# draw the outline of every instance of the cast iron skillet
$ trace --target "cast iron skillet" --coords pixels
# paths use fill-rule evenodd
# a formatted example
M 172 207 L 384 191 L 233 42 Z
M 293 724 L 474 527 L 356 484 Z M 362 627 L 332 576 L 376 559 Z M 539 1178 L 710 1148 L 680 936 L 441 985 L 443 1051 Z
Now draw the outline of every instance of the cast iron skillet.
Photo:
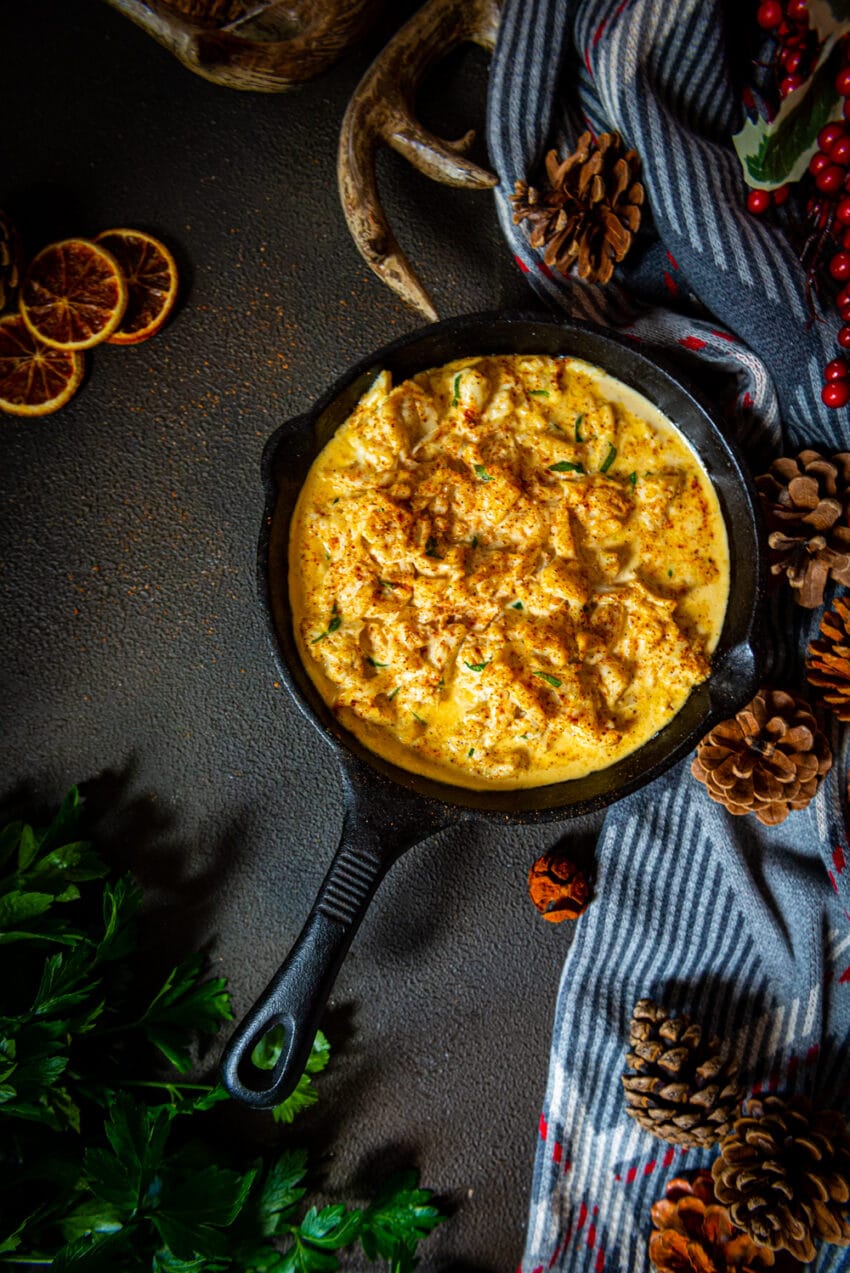
M 259 587 L 282 680 L 300 709 L 337 753 L 343 778 L 345 808 L 341 841 L 301 934 L 277 974 L 233 1034 L 222 1059 L 223 1081 L 232 1095 L 252 1107 L 265 1108 L 284 1100 L 304 1069 L 323 1006 L 355 932 L 383 876 L 403 851 L 450 824 L 480 818 L 509 823 L 560 821 L 601 809 L 655 778 L 690 751 L 714 723 L 731 715 L 754 695 L 758 681 L 756 618 L 764 582 L 757 501 L 743 463 L 696 392 L 629 341 L 588 325 L 530 315 L 482 314 L 440 322 L 397 340 L 349 370 L 308 413 L 284 424 L 268 441 L 263 458 L 266 505 L 258 559 Z M 598 365 L 638 390 L 670 417 L 692 444 L 713 481 L 724 516 L 731 552 L 731 594 L 710 678 L 695 689 L 674 719 L 639 749 L 609 768 L 579 779 L 526 790 L 473 791 L 412 774 L 370 752 L 339 724 L 304 670 L 294 640 L 287 581 L 288 534 L 293 508 L 310 464 L 382 369 L 391 371 L 394 384 L 418 372 L 462 356 L 503 353 L 571 354 Z M 250 1058 L 257 1043 L 274 1026 L 284 1027 L 285 1047 L 272 1072 L 259 1069 Z

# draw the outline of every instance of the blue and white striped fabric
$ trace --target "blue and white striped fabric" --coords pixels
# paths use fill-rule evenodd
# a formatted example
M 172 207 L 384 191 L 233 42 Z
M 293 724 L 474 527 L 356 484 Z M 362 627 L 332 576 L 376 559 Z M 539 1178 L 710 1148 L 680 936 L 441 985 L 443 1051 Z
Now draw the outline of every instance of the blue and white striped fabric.
M 626 327 L 634 338 L 677 352 L 712 394 L 758 472 L 774 455 L 812 444 L 828 451 L 850 449 L 850 411 L 830 411 L 821 404 L 822 366 L 835 355 L 836 317 L 808 324 L 802 270 L 780 227 L 745 212 L 745 189 L 730 139 L 742 122 L 739 93 L 732 82 L 726 46 L 732 9 L 716 0 L 507 0 L 491 72 L 488 132 L 491 159 L 501 177 L 497 197 L 505 237 L 539 296 L 576 317 Z M 770 831 L 751 818 L 735 819 L 710 800 L 685 763 L 609 812 L 598 844 L 596 899 L 579 923 L 563 969 L 534 1175 L 523 1272 L 641 1273 L 648 1268 L 649 1207 L 673 1175 L 710 1163 L 712 1152 L 674 1149 L 641 1130 L 625 1113 L 620 1081 L 632 1008 L 644 996 L 690 1013 L 735 1045 L 752 1089 L 806 1092 L 820 1104 L 850 1108 L 847 1062 L 850 1032 L 850 870 L 845 870 L 847 739 L 833 730 L 834 767 L 811 806 Z M 647 204 L 644 225 L 625 267 L 607 289 L 552 275 L 512 221 L 510 199 L 516 179 L 539 179 L 543 154 L 553 145 L 565 152 L 588 126 L 596 133 L 615 128 L 642 158 Z M 803 650 L 820 617 L 801 610 L 780 599 L 770 626 L 785 637 L 774 648 L 771 675 L 786 686 L 801 685 Z M 821 1273 L 850 1268 L 850 1252 L 824 1246 L 814 1267 Z

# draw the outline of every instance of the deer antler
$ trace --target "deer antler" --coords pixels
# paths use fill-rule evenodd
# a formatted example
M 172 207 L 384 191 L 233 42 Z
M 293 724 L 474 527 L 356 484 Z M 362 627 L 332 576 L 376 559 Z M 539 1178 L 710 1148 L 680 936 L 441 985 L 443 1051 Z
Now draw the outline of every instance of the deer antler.
M 463 157 L 474 139 L 474 130 L 455 142 L 443 141 L 420 125 L 413 117 L 414 89 L 432 64 L 457 44 L 469 40 L 492 52 L 500 18 L 500 0 L 428 0 L 381 52 L 354 92 L 343 121 L 338 156 L 338 178 L 342 205 L 353 239 L 367 263 L 388 286 L 431 321 L 438 318 L 429 297 L 404 256 L 382 210 L 377 189 L 375 162 L 377 148 L 383 144 L 395 149 L 429 177 L 445 184 L 478 189 L 493 188 L 499 178 Z
M 211 81 L 236 89 L 275 92 L 290 89 L 326 70 L 368 26 L 383 0 L 325 0 L 321 5 L 312 0 L 108 0 L 115 7 L 171 51 L 190 70 Z

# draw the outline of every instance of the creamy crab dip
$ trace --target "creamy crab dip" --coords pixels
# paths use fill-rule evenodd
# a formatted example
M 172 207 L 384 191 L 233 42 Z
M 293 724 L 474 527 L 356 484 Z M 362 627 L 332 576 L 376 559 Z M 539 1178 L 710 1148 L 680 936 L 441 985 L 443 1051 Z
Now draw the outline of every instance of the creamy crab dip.
M 317 457 L 299 495 L 290 534 L 289 585 L 299 655 L 324 699 L 365 746 L 407 769 L 464 787 L 505 789 L 550 784 L 605 768 L 643 744 L 679 711 L 694 686 L 706 678 L 725 615 L 729 582 L 728 543 L 718 499 L 699 459 L 674 424 L 641 395 L 593 365 L 570 357 L 508 355 L 464 358 L 394 385 L 384 371 Z

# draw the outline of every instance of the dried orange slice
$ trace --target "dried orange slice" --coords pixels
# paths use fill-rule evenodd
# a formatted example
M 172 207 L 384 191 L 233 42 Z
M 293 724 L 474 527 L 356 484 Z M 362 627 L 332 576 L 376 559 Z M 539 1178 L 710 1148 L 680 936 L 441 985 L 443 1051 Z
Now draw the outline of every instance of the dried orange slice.
M 27 326 L 38 339 L 55 348 L 67 350 L 83 350 L 107 339 L 121 323 L 127 303 L 127 286 L 116 259 L 102 246 L 84 239 L 69 239 L 48 245 L 31 262 L 23 279 L 19 299 L 20 312 Z
M 140 231 L 128 229 L 113 229 L 97 235 L 94 241 L 107 249 L 117 260 L 128 285 L 128 303 L 122 322 L 109 338 L 109 343 L 124 345 L 139 343 L 156 334 L 164 324 L 173 307 L 177 296 L 178 276 L 175 260 L 165 245 L 152 236 Z
M 33 336 L 20 315 L 10 314 L 0 318 L 0 410 L 20 416 L 44 416 L 64 406 L 79 387 L 82 378 L 84 362 L 81 354 L 75 351 L 57 349 L 46 345 Z

